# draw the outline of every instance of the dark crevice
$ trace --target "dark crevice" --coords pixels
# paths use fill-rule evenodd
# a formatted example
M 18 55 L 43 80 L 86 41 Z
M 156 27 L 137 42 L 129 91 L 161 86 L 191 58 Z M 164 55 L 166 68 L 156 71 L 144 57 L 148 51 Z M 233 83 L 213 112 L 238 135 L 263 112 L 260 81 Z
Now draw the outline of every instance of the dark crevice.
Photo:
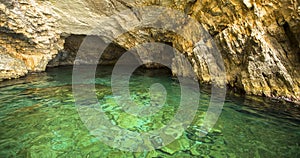
M 16 34 L 14 31 L 6 27 L 0 27 L 0 32 L 6 33 L 9 34 Z
M 15 3 L 18 3 L 11 0 L 0 0 L 0 3 L 4 4 L 8 9 L 13 9 L 15 5 Z
M 192 13 L 192 9 L 195 4 L 197 1 L 198 0 L 189 0 L 184 10 L 185 13 L 189 15 L 193 14 Z
M 5 35 L 15 39 L 17 39 L 27 42 L 31 44 L 32 44 L 36 43 L 31 39 L 27 37 L 23 34 L 21 33 L 17 33 L 14 31 L 8 28 L 4 27 L 0 27 L 0 34 L 4 33 Z
M 295 52 L 297 57 L 297 61 L 300 62 L 300 49 L 298 45 L 299 42 L 292 31 L 291 30 L 289 25 L 286 21 L 283 25 L 284 30 L 288 38 L 288 40 L 290 44 L 293 51 L 294 52 Z M 286 55 L 289 59 L 289 54 L 286 53 Z
M 230 27 L 226 25 L 225 27 L 224 25 L 224 27 L 219 30 L 221 31 L 215 31 L 211 33 L 211 36 L 214 38 L 215 37 L 221 33 L 225 30 L 229 28 Z
M 160 66 L 162 67 L 156 68 L 149 68 L 145 65 L 142 65 L 138 67 L 133 73 L 133 74 L 138 75 L 142 75 L 150 77 L 158 77 L 164 75 L 168 76 L 172 76 L 172 70 L 169 68 L 163 65 Z
M 270 80 L 272 77 L 271 76 L 266 74 L 266 73 L 263 72 L 262 75 L 264 78 L 268 86 L 268 88 L 269 86 L 271 90 L 272 86 L 270 82 Z
M 238 94 L 245 95 L 246 95 L 246 91 L 242 88 L 238 86 L 236 86 L 238 83 L 238 81 L 234 81 L 234 83 L 233 84 L 235 85 L 228 84 L 227 85 L 227 90 L 231 91 Z
M 130 9 L 134 8 L 133 7 L 121 0 L 115 0 L 120 3 L 124 6 Z

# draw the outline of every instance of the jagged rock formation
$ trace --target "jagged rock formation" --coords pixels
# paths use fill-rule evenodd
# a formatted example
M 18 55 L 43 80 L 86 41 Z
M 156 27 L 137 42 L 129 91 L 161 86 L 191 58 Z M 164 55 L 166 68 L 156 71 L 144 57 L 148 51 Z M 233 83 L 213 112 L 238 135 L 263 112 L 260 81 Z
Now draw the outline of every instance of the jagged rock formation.
M 1 0 L 0 7 L 0 66 L 0 80 L 3 79 L 15 78 L 21 76 L 23 76 L 30 71 L 34 72 L 39 71 L 44 71 L 48 62 L 57 54 L 58 50 L 62 48 L 64 40 L 60 38 L 60 33 L 56 28 L 56 19 L 53 12 L 51 12 L 48 8 L 38 4 L 33 1 L 13 1 Z
M 300 101 L 300 7 L 298 1 L 294 0 L 255 0 L 190 0 L 186 1 L 172 0 L 131 0 L 127 1 L 119 0 L 84 0 L 54 1 L 46 2 L 41 0 L 34 4 L 19 1 L 19 10 L 24 16 L 21 21 L 17 13 L 18 6 L 1 0 L 0 43 L 3 48 L 2 54 L 9 54 L 13 58 L 24 62 L 28 71 L 40 71 L 44 69 L 50 59 L 56 58 L 52 61 L 50 65 L 72 64 L 75 58 L 75 54 L 83 38 L 78 41 L 73 37 L 93 34 L 92 32 L 102 21 L 106 17 L 127 9 L 133 10 L 137 7 L 155 5 L 162 6 L 182 11 L 202 24 L 215 40 L 224 60 L 226 71 L 226 81 L 229 86 L 248 94 L 261 95 L 272 97 L 280 97 Z M 207 64 L 198 57 L 195 49 L 196 41 L 186 41 L 173 32 L 147 28 L 138 28 L 125 33 L 112 43 L 121 48 L 112 52 L 122 52 L 144 42 L 163 42 L 174 47 L 187 56 L 190 60 L 199 80 L 205 83 L 210 83 L 211 81 Z M 125 21 L 117 20 L 109 25 L 100 27 L 110 29 L 111 33 L 122 32 Z M 112 53 L 112 57 L 108 53 L 106 58 L 110 63 L 114 63 L 121 53 Z M 55 58 L 55 55 L 66 37 L 65 49 Z M 140 18 L 146 21 L 143 16 L 131 14 L 134 16 L 124 16 L 123 19 L 133 19 Z M 192 36 L 193 30 L 185 32 L 185 36 Z M 168 20 L 169 16 L 157 18 L 159 20 Z M 40 21 L 41 25 L 33 26 L 39 22 L 33 22 L 34 19 Z M 49 39 L 42 43 L 40 36 Z M 182 22 L 182 27 L 187 27 L 188 23 Z M 41 9 L 41 7 L 48 5 L 48 9 Z M 24 69 L 18 76 L 26 73 Z M 45 30 L 43 34 L 39 33 L 41 29 Z M 103 36 L 103 43 L 108 41 Z M 31 53 L 20 48 L 29 49 Z M 177 23 L 181 23 L 180 18 Z

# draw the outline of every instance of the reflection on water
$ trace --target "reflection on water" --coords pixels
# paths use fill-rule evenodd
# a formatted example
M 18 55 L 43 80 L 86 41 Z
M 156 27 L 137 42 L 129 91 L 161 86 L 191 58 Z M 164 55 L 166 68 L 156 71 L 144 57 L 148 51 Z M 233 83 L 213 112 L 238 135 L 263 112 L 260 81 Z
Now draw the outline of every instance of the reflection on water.
M 181 136 L 170 144 L 163 148 L 148 152 L 138 153 L 125 152 L 110 147 L 100 141 L 89 132 L 82 122 L 75 106 L 72 91 L 72 67 L 51 68 L 45 73 L 33 74 L 21 79 L 0 82 L 0 157 L 300 157 L 300 116 L 299 108 L 295 104 L 257 97 L 243 97 L 233 94 L 227 96 L 222 113 L 213 130 L 208 133 L 206 137 L 198 137 L 202 121 L 210 99 L 209 89 L 202 87 L 199 109 L 193 122 L 184 132 L 182 136 L 176 129 L 169 131 Z M 130 81 L 130 90 L 132 99 L 140 106 L 148 105 L 150 101 L 149 88 L 153 83 L 160 83 L 166 87 L 167 96 L 165 104 L 153 116 L 138 117 L 127 114 L 115 101 L 110 88 L 110 81 L 111 67 L 103 67 L 97 71 L 95 82 L 90 80 L 90 84 L 96 82 L 96 94 L 102 109 L 113 124 L 132 131 L 145 132 L 158 129 L 165 125 L 174 117 L 180 100 L 180 87 L 177 81 L 171 78 L 166 70 L 149 70 L 141 69 L 134 74 Z

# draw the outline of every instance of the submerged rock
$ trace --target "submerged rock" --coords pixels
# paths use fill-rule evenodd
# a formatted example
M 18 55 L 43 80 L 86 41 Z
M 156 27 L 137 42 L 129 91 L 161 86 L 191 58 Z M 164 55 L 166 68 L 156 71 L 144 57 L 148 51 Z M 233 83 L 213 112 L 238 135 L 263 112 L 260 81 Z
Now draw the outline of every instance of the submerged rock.
M 178 139 L 173 141 L 173 142 L 163 147 L 161 150 L 167 153 L 172 155 L 176 152 L 189 150 L 190 146 L 190 144 L 188 140 L 189 139 L 187 139 L 183 137 L 182 137 Z

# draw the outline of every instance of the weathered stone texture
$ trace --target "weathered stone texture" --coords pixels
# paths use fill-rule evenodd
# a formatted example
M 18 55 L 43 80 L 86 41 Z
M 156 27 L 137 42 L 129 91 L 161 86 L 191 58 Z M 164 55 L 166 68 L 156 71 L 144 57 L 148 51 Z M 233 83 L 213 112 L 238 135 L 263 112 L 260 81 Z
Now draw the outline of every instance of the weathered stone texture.
M 0 9 L 1 13 L 1 36 L 0 40 L 2 47 L 4 40 L 6 50 L 13 58 L 17 58 L 24 62 L 28 71 L 39 71 L 44 69 L 49 60 L 53 58 L 62 43 L 57 32 L 62 32 L 66 38 L 70 35 L 101 35 L 104 43 L 108 41 L 107 34 L 117 34 L 125 30 L 128 22 L 134 24 L 138 21 L 146 21 L 156 17 L 155 13 L 144 16 L 134 12 L 134 8 L 138 7 L 155 5 L 175 9 L 187 14 L 203 25 L 215 41 L 223 58 L 226 70 L 226 82 L 231 87 L 243 91 L 248 94 L 261 95 L 272 97 L 280 97 L 291 100 L 300 100 L 300 11 L 299 1 L 294 0 L 189 0 L 185 1 L 177 0 L 130 0 L 126 1 L 120 0 L 73 0 L 63 1 L 53 0 L 49 2 L 39 0 L 38 4 L 31 4 L 26 1 L 19 2 L 19 9 L 15 5 L 2 2 Z M 115 44 L 127 50 L 146 42 L 163 42 L 173 46 L 185 55 L 189 59 L 200 82 L 211 83 L 210 71 L 205 59 L 200 57 L 204 50 L 194 49 L 201 37 L 188 41 L 174 32 L 162 29 L 136 28 L 123 34 L 114 41 Z M 80 44 L 75 41 L 74 48 L 68 42 L 63 53 L 52 61 L 51 65 L 70 64 L 74 62 L 76 52 Z M 189 28 L 189 23 L 171 15 L 166 15 L 155 20 L 157 22 L 175 19 L 181 28 Z M 100 26 L 107 16 L 115 15 L 127 9 L 132 10 L 132 14 L 119 16 L 106 25 Z M 174 63 L 173 74 L 187 75 L 190 73 L 184 73 L 184 66 Z M 191 27 L 189 31 L 184 32 L 185 36 L 192 36 L 195 32 Z M 112 64 L 119 54 L 112 54 Z M 61 62 L 59 58 L 63 57 L 66 62 Z M 40 8 L 47 4 L 49 8 Z M 22 21 L 19 15 L 24 15 Z M 110 54 L 106 54 L 108 60 Z M 67 56 L 71 53 L 69 60 Z
M 0 43 L 1 47 L 3 47 L 5 51 L 1 51 L 0 54 L 6 54 L 6 56 L 10 56 L 18 60 L 19 70 L 24 70 L 23 73 L 16 73 L 20 75 L 5 76 L 1 78 L 13 78 L 25 75 L 29 71 L 44 71 L 48 62 L 57 54 L 58 50 L 62 48 L 63 41 L 60 37 L 60 32 L 56 28 L 56 20 L 53 16 L 54 13 L 48 8 L 38 4 L 33 1 L 11 1 L 1 0 L 0 7 Z M 0 70 L 0 73 L 5 73 L 5 71 Z M 3 65 L 5 63 L 2 61 Z

